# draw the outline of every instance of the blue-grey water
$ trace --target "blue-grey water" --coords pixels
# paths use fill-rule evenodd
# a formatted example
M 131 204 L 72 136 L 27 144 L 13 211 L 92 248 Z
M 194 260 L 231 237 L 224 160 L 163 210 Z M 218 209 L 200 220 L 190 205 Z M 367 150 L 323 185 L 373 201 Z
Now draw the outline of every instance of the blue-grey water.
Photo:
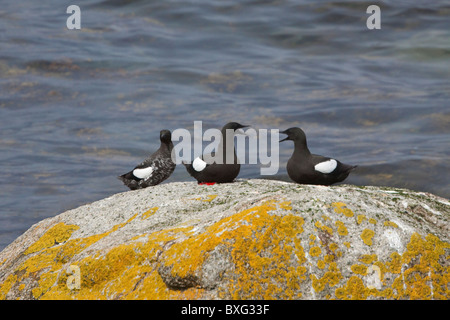
M 351 184 L 403 187 L 450 197 L 450 4 L 448 0 L 422 1 L 301 1 L 183 0 L 161 1 L 139 0 L 2 0 L 0 9 L 0 250 L 37 222 L 69 209 L 128 189 L 115 177 L 129 170 L 158 148 L 160 129 L 193 128 L 193 121 L 203 121 L 203 128 L 219 128 L 228 121 L 237 121 L 257 129 L 301 127 L 306 131 L 311 152 L 335 157 L 343 162 L 360 165 L 345 182 Z M 68 30 L 66 8 L 74 3 L 81 8 L 81 30 Z M 381 30 L 368 30 L 366 8 L 373 3 L 381 8 Z M 280 144 L 280 169 L 275 179 L 289 180 L 284 167 L 294 147 L 290 141 Z M 260 165 L 242 165 L 240 178 L 260 177 Z M 193 181 L 182 165 L 178 167 L 168 181 Z

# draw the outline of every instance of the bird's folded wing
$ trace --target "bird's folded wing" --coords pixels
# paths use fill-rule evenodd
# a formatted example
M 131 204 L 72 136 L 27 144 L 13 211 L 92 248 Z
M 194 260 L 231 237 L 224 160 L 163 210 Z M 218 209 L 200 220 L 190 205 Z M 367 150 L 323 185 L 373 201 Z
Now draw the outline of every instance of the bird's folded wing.
M 329 160 L 321 162 L 315 165 L 314 168 L 315 170 L 325 174 L 327 174 L 332 172 L 336 169 L 337 165 L 337 161 L 333 159 L 329 159 Z
M 208 164 L 199 157 L 198 157 L 196 158 L 195 158 L 192 164 L 192 168 L 193 167 L 195 171 L 199 172 L 205 169 L 207 165 Z
M 133 175 L 138 178 L 141 179 L 145 179 L 151 176 L 153 172 L 153 167 L 149 166 L 150 167 L 141 168 L 137 168 L 133 170 Z

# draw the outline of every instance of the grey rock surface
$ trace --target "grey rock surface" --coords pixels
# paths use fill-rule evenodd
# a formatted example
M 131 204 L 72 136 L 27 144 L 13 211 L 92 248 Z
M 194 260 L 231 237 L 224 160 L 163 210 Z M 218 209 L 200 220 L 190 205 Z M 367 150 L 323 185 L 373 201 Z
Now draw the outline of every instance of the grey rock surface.
M 0 298 L 9 299 L 450 299 L 448 280 L 450 246 L 449 241 L 450 201 L 430 194 L 403 189 L 341 185 L 331 187 L 304 185 L 272 180 L 239 180 L 234 183 L 209 186 L 188 182 L 167 183 L 145 189 L 125 192 L 65 212 L 37 223 L 0 253 Z

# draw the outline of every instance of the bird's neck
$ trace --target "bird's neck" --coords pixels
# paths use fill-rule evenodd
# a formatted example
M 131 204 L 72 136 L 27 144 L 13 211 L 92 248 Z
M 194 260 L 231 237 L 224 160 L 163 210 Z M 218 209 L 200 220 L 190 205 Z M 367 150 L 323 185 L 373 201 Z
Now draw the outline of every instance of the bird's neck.
M 160 148 L 158 149 L 162 150 L 160 151 L 166 153 L 171 154 L 172 151 L 174 146 L 172 142 L 168 143 L 161 142 Z
M 311 155 L 311 154 L 308 148 L 306 141 L 294 141 L 294 154 L 302 155 L 303 156 L 307 156 Z
M 234 143 L 234 132 L 230 132 L 227 137 L 227 133 L 226 130 L 222 130 L 222 138 L 218 145 L 217 150 L 218 156 L 224 157 L 222 158 L 224 163 L 230 163 L 230 161 L 233 161 L 233 163 L 236 163 L 237 156 L 236 155 Z M 229 158 L 227 161 L 227 157 Z

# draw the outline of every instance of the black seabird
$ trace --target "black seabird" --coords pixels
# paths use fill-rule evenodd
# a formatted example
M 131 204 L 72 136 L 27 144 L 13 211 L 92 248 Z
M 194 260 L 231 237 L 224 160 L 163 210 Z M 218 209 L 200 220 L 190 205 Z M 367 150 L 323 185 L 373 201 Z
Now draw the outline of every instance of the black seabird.
M 356 166 L 344 164 L 337 160 L 319 155 L 311 154 L 307 146 L 306 136 L 303 130 L 297 127 L 296 127 L 280 132 L 289 136 L 279 142 L 290 140 L 294 141 L 294 151 L 287 164 L 287 171 L 290 178 L 294 181 L 301 184 L 329 185 L 343 181 Z
M 127 186 L 132 190 L 145 188 L 147 187 L 156 185 L 167 179 L 173 172 L 176 166 L 172 159 L 172 154 L 173 144 L 171 140 L 171 132 L 168 130 L 160 130 L 160 139 L 161 143 L 160 148 L 147 159 L 133 169 L 133 170 L 118 177 Z
M 193 177 L 200 183 L 210 184 L 215 183 L 225 183 L 232 182 L 238 175 L 240 171 L 240 164 L 237 158 L 234 145 L 234 135 L 236 130 L 247 127 L 247 125 L 242 125 L 235 122 L 229 122 L 221 130 L 222 138 L 217 148 L 217 151 L 210 154 L 206 154 L 199 157 L 195 158 L 191 164 L 183 162 L 189 174 Z M 227 144 L 227 130 L 229 130 L 233 130 L 232 140 Z M 227 145 L 228 145 L 229 152 L 233 152 L 233 155 L 227 153 Z

